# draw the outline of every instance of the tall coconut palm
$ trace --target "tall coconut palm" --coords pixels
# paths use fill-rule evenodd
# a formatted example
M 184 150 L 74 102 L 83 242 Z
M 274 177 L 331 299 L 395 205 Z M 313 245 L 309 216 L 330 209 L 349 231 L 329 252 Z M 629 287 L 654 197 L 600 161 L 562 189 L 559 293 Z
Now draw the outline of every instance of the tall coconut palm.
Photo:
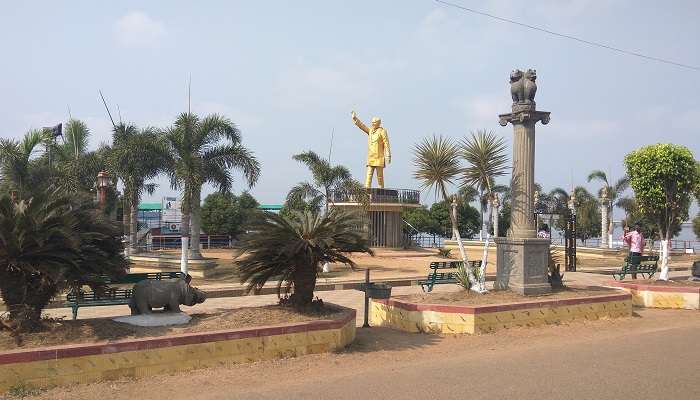
M 147 181 L 154 178 L 160 173 L 165 171 L 168 156 L 166 152 L 166 148 L 161 136 L 152 128 L 140 130 L 134 125 L 120 123 L 113 128 L 113 145 L 107 152 L 107 161 L 108 169 L 124 183 L 125 215 L 129 214 L 129 242 L 128 249 L 129 253 L 138 253 L 138 226 L 137 222 L 138 214 L 138 206 L 144 192 L 151 194 L 155 191 L 156 185 Z
M 611 185 L 605 172 L 598 170 L 594 170 L 589 175 L 587 179 L 588 183 L 594 180 L 600 181 L 603 185 L 599 191 L 599 197 L 602 198 L 604 193 L 607 198 L 606 211 L 605 215 L 601 215 L 602 223 L 607 220 L 608 222 L 601 235 L 606 235 L 601 242 L 604 243 L 608 243 L 612 235 L 614 227 L 613 221 L 614 213 L 614 207 L 620 207 L 619 199 L 624 192 L 629 186 L 629 178 L 624 176 Z
M 241 135 L 236 125 L 227 118 L 213 114 L 202 119 L 191 113 L 183 113 L 176 120 L 173 126 L 165 130 L 165 138 L 170 154 L 168 166 L 172 187 L 182 189 L 182 220 L 181 225 L 182 247 L 181 270 L 187 273 L 188 250 L 191 217 L 192 245 L 191 257 L 196 258 L 202 257 L 199 250 L 201 222 L 201 190 L 204 183 L 214 184 L 220 191 L 225 192 L 231 190 L 233 183 L 231 169 L 236 169 L 242 172 L 246 180 L 248 188 L 253 188 L 260 174 L 260 166 L 253 153 L 241 144 Z
M 21 141 L 6 139 L 0 139 L 0 179 L 5 189 L 16 193 L 17 199 L 22 199 L 33 188 L 42 183 L 40 177 L 37 177 L 37 167 L 40 162 L 38 158 L 43 153 L 43 149 L 40 145 L 44 143 L 45 138 L 43 134 L 40 130 L 32 130 L 27 132 Z
M 562 187 L 556 187 L 548 193 L 548 199 L 547 206 L 551 212 L 559 215 L 559 220 L 567 212 L 568 206 L 569 194 Z M 554 215 L 550 214 L 548 223 L 550 230 L 554 229 L 553 220 L 553 216 Z
M 358 195 L 364 192 L 361 184 L 353 179 L 348 169 L 344 166 L 340 165 L 332 166 L 329 161 L 322 158 L 312 150 L 292 156 L 294 160 L 301 162 L 309 168 L 312 174 L 313 181 L 299 183 L 291 189 L 287 197 L 288 204 L 295 204 L 308 203 L 313 205 L 317 205 L 321 202 L 325 203 L 325 210 L 327 213 L 329 203 L 333 201 L 331 194 L 332 191 L 343 191 Z
M 362 252 L 372 254 L 366 234 L 362 228 L 364 220 L 355 214 L 332 209 L 324 215 L 318 212 L 292 212 L 288 218 L 272 213 L 265 213 L 250 226 L 252 232 L 242 237 L 238 245 L 241 251 L 238 261 L 242 283 L 248 283 L 248 290 L 260 287 L 270 280 L 278 279 L 278 295 L 285 282 L 288 290 L 293 286 L 295 292 L 289 299 L 296 308 L 304 309 L 312 303 L 315 285 L 320 266 L 326 263 L 341 262 L 354 268 L 355 264 L 346 254 L 353 252 Z
M 461 177 L 463 184 L 472 186 L 479 190 L 481 197 L 485 197 L 487 201 L 481 203 L 482 229 L 485 236 L 481 267 L 480 282 L 481 290 L 485 290 L 485 270 L 488 259 L 488 249 L 490 236 L 489 227 L 492 223 L 492 214 L 486 219 L 487 209 L 489 203 L 493 204 L 495 182 L 496 178 L 506 174 L 508 158 L 504 139 L 497 136 L 493 131 L 479 130 L 471 133 L 470 137 L 464 138 L 461 143 L 461 155 L 468 165 L 462 171 Z
M 447 185 L 453 185 L 458 178 L 461 168 L 459 158 L 459 147 L 449 138 L 441 136 L 435 136 L 425 139 L 413 148 L 414 177 L 421 182 L 421 189 L 431 189 L 435 191 L 436 196 L 440 196 L 446 203 L 450 202 L 447 190 Z M 453 236 L 457 242 L 461 257 L 467 270 L 469 283 L 473 286 L 477 284 L 473 272 L 468 266 L 467 257 L 462 240 L 459 233 L 457 221 L 454 212 L 449 212 Z
M 88 146 L 90 135 L 90 131 L 85 123 L 76 119 L 70 119 L 65 125 L 62 142 L 49 141 L 50 145 L 52 172 L 56 177 L 55 185 L 65 189 L 70 192 L 90 191 L 95 188 L 97 173 L 106 167 L 99 151 L 89 151 Z

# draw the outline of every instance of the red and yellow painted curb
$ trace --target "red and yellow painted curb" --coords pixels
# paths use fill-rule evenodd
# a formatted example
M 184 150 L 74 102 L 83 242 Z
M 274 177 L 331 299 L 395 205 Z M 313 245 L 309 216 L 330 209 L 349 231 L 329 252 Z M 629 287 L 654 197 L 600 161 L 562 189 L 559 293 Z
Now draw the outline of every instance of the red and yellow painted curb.
M 516 303 L 485 305 L 460 305 L 416 304 L 395 299 L 373 300 L 370 312 L 370 318 L 373 325 L 387 327 L 403 331 L 447 334 L 460 333 L 474 334 L 492 332 L 513 327 L 535 326 L 582 320 L 594 320 L 608 318 L 628 317 L 632 315 L 632 302 L 631 295 L 627 293 L 620 293 L 559 300 L 547 300 L 527 301 Z
M 696 286 L 675 287 L 665 286 L 639 284 L 627 281 L 613 281 L 608 284 L 609 286 L 619 288 L 629 292 L 632 296 L 633 306 L 649 308 L 659 308 L 682 309 L 696 310 L 700 309 L 700 287 Z
M 262 360 L 292 357 L 308 354 L 328 352 L 344 347 L 355 339 L 356 311 L 338 306 L 348 312 L 341 320 L 323 320 L 272 326 L 176 335 L 143 339 L 127 340 L 105 343 L 71 345 L 0 352 L 0 394 L 19 385 L 42 388 L 79 383 L 85 383 L 129 377 L 146 377 L 164 373 L 171 373 L 217 366 L 225 366 Z

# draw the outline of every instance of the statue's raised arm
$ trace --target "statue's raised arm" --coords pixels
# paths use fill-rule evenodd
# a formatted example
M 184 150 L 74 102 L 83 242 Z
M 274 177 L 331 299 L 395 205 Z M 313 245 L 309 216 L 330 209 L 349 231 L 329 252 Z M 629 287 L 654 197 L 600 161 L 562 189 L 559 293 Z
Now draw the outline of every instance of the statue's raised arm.
M 368 134 L 370 133 L 369 129 L 357 116 L 355 111 L 353 110 L 351 113 L 352 119 L 355 125 L 357 126 L 367 134 Z

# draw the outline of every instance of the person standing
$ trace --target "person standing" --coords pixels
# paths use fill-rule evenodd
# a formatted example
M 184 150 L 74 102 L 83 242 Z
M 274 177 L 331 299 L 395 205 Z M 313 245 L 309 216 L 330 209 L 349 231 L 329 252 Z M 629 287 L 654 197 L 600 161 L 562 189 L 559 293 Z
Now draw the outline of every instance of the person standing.
M 622 238 L 623 242 L 629 246 L 629 258 L 631 264 L 634 257 L 640 257 L 643 252 L 645 244 L 644 238 L 641 232 L 641 227 L 639 223 L 634 225 L 634 230 L 630 231 L 629 227 L 625 226 L 624 233 Z M 637 279 L 636 273 L 632 273 L 632 279 Z

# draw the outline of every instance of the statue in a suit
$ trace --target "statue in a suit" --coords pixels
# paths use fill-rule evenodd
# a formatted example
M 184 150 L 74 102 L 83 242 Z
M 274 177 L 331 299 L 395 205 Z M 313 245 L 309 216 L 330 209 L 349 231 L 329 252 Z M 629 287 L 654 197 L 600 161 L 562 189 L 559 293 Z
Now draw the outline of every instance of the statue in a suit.
M 365 188 L 370 188 L 374 172 L 376 171 L 378 187 L 384 188 L 383 170 L 386 163 L 391 163 L 391 156 L 387 130 L 381 126 L 381 120 L 377 117 L 372 118 L 371 123 L 371 127 L 368 128 L 357 116 L 354 110 L 351 112 L 352 120 L 358 127 L 368 135 L 368 145 L 367 172 L 365 184 Z

